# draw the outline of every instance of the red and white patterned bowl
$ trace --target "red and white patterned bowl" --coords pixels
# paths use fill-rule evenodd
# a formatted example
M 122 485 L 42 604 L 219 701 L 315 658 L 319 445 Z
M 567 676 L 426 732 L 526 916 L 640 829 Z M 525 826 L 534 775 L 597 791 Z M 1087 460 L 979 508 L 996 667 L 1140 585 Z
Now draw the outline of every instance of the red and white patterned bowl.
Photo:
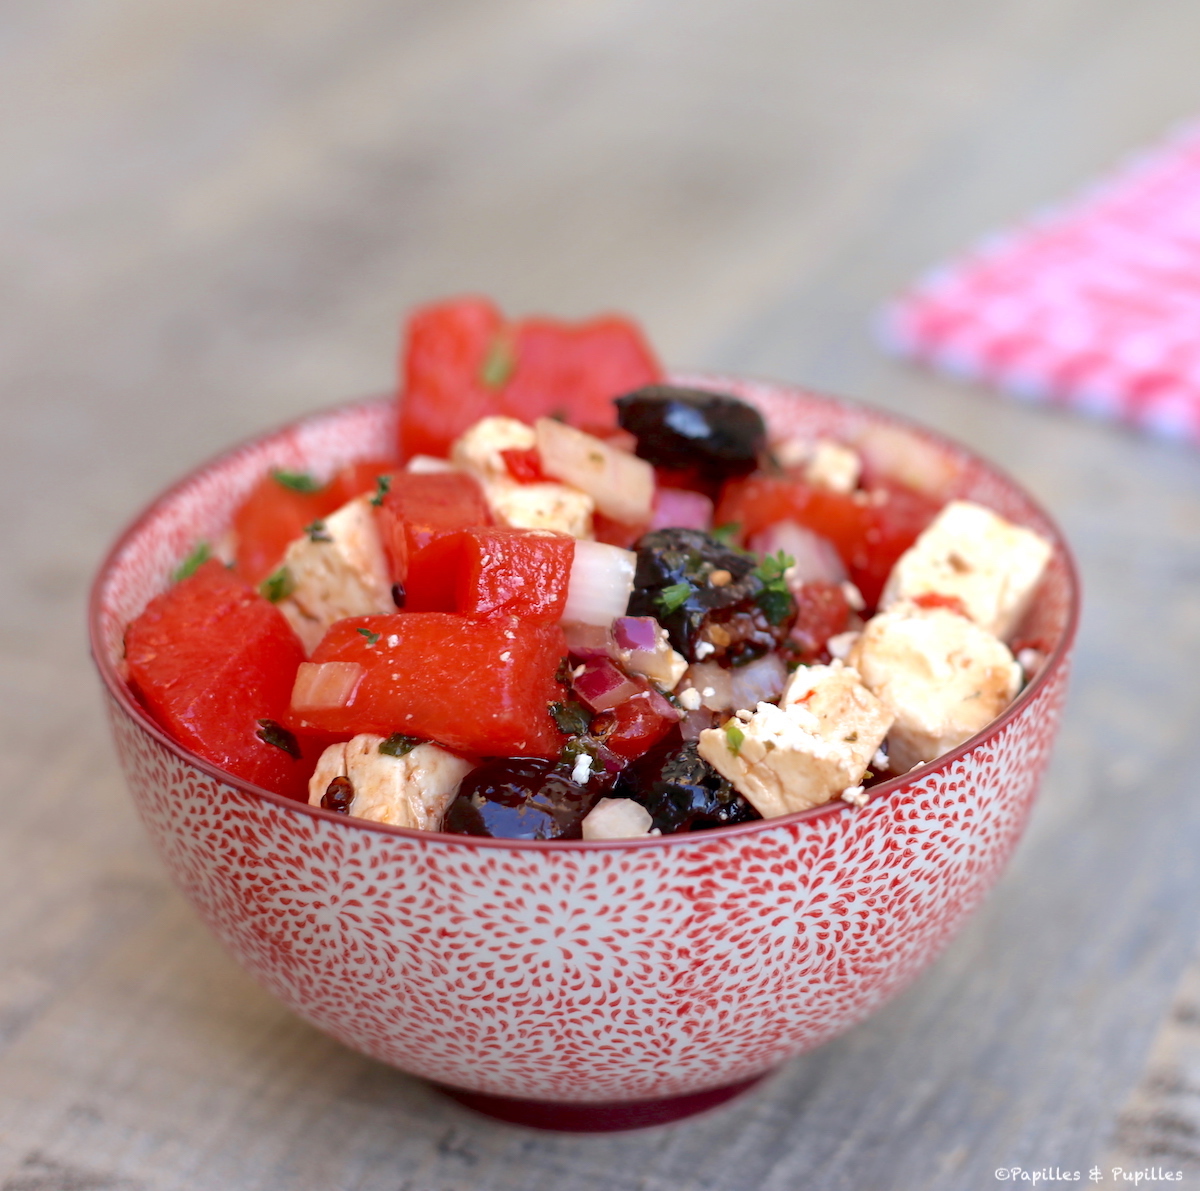
M 1059 723 L 1078 608 L 1077 576 L 1062 537 L 1040 509 L 1013 482 L 961 447 L 882 413 L 784 386 L 715 376 L 677 378 L 737 393 L 760 406 L 774 427 L 793 426 L 849 441 L 879 430 L 954 476 L 953 494 L 974 498 L 1050 537 L 1056 547 L 1051 568 L 1026 630 L 1050 649 L 1046 666 L 1001 717 L 980 734 L 934 763 L 876 788 L 862 811 L 839 802 L 794 815 L 712 831 L 617 842 L 516 842 L 418 832 L 352 819 L 288 800 L 225 774 L 173 742 L 146 716 L 119 676 L 124 626 L 167 582 L 172 569 L 198 539 L 218 539 L 247 490 L 271 466 L 328 474 L 350 460 L 378 455 L 393 439 L 393 410 L 385 399 L 348 406 L 300 422 L 218 458 L 157 499 L 120 538 L 95 580 L 91 606 L 92 649 L 105 685 L 117 750 L 142 820 L 179 887 L 234 956 L 290 1008 L 346 1045 L 447 1088 L 465 1102 L 506 1118 L 563 1129 L 615 1128 L 667 1120 L 724 1099 L 790 1057 L 847 1030 L 894 994 L 937 955 L 999 876 L 1023 829 Z

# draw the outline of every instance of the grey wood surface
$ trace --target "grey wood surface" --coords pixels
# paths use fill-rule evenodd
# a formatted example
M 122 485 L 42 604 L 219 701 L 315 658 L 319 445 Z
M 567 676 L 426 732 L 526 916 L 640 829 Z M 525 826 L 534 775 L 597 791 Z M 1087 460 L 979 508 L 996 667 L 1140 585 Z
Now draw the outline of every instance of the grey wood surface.
M 0 814 L 0 1191 L 551 1191 L 971 1191 L 996 1185 L 996 1167 L 1163 1166 L 1200 1185 L 1200 1104 L 1195 1041 L 1200 833 L 1195 756 L 1200 706 L 1200 460 L 1194 451 L 998 399 L 883 359 L 869 339 L 872 311 L 920 269 L 1091 178 L 1200 108 L 1200 7 L 1185 0 L 300 0 L 7 0 L 0 7 L 0 498 Z M 843 391 L 910 413 L 974 444 L 1021 477 L 1062 521 L 1081 559 L 1088 597 L 1067 724 L 1040 807 L 1008 876 L 948 954 L 902 998 L 721 1113 L 668 1128 L 608 1137 L 545 1136 L 475 1118 L 413 1080 L 345 1051 L 288 1015 L 217 949 L 171 887 L 134 819 L 108 742 L 82 632 L 86 581 L 114 532 L 164 483 L 231 442 L 310 409 L 391 385 L 398 317 L 413 302 L 469 288 L 492 293 L 513 311 L 626 309 L 640 316 L 668 362 L 763 373 Z

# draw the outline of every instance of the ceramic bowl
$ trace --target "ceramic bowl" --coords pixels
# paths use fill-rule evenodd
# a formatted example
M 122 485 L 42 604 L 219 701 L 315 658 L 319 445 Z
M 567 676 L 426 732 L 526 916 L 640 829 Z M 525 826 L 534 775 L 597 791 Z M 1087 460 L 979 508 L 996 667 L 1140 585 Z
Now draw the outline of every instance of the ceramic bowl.
M 529 1124 L 572 1129 L 619 1128 L 668 1120 L 724 1100 L 795 1054 L 819 1045 L 865 1018 L 933 960 L 996 881 L 1022 833 L 1060 720 L 1078 604 L 1076 573 L 1061 534 L 1028 496 L 993 467 L 951 442 L 882 413 L 791 387 L 718 376 L 675 378 L 734 392 L 760 406 L 772 427 L 802 427 L 893 456 L 919 480 L 934 477 L 946 493 L 973 498 L 1051 538 L 1055 556 L 1022 635 L 1042 642 L 1049 656 L 1042 671 L 990 727 L 937 761 L 875 788 L 860 811 L 840 802 L 793 815 L 712 831 L 616 842 L 517 842 L 419 832 L 352 819 L 294 802 L 231 777 L 173 742 L 148 718 L 120 678 L 123 631 L 198 539 L 218 539 L 246 491 L 271 466 L 328 474 L 349 460 L 381 454 L 392 441 L 394 409 L 386 399 L 351 405 L 304 420 L 218 458 L 158 498 L 119 539 L 95 581 L 90 614 L 93 654 L 103 678 L 118 754 L 144 825 L 179 887 L 227 949 L 290 1009 L 347 1046 L 439 1085 L 480 1110 Z

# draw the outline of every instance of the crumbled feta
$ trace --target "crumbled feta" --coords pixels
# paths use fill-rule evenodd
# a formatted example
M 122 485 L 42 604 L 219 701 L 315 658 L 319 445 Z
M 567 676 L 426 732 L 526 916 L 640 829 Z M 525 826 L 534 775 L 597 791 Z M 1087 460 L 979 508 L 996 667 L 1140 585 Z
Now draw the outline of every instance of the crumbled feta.
M 634 838 L 658 834 L 657 830 L 651 832 L 652 817 L 644 807 L 630 799 L 601 798 L 581 822 L 583 840 L 600 840 Z
M 277 604 L 310 654 L 333 623 L 346 617 L 388 613 L 396 611 L 391 595 L 391 579 L 368 497 L 361 495 L 324 519 L 322 540 L 314 540 L 306 534 L 290 543 L 281 562 L 291 579 L 291 591 Z
M 701 731 L 697 751 L 727 779 L 765 817 L 774 817 L 825 803 L 858 783 L 891 724 L 891 715 L 861 682 L 854 669 L 837 664 L 799 668 L 778 706 L 762 702 L 748 719 L 731 721 L 725 727 Z
M 677 693 L 677 699 L 680 706 L 686 711 L 697 711 L 701 706 L 701 697 L 700 692 L 693 687 L 688 687 Z
M 572 769 L 571 780 L 578 784 L 583 785 L 587 784 L 591 774 L 592 766 L 592 757 L 586 753 L 580 753 L 576 758 Z
M 923 608 L 904 603 L 869 620 L 849 657 L 867 685 L 896 718 L 887 737 L 890 766 L 895 773 L 907 772 L 916 763 L 928 762 L 971 737 L 1002 711 L 1020 688 L 1021 671 L 1008 649 L 998 638 L 971 621 L 945 608 Z
M 457 470 L 451 462 L 445 459 L 424 455 L 415 455 L 406 464 L 405 471 L 414 474 L 431 474 L 451 472 Z
M 880 772 L 890 770 L 890 760 L 886 751 L 882 747 L 875 752 L 868 767 L 876 773 Z
M 843 790 L 840 795 L 840 799 L 855 807 L 856 809 L 860 809 L 866 805 L 868 801 L 868 796 L 863 786 L 859 785 Z
M 454 441 L 450 450 L 450 459 L 455 466 L 477 477 L 481 482 L 500 481 L 511 482 L 511 475 L 501 453 L 505 450 L 528 450 L 536 446 L 536 436 L 532 426 L 513 418 L 501 416 L 490 416 L 479 420 Z
M 1027 609 L 1051 555 L 1051 544 L 1034 531 L 1015 525 L 981 505 L 963 500 L 948 503 L 896 563 L 887 581 L 880 604 L 882 610 L 923 595 L 938 595 L 957 598 L 969 619 L 1002 639 L 1010 636 Z
M 473 767 L 470 763 L 432 744 L 420 744 L 400 758 L 382 753 L 378 749 L 385 737 L 362 733 L 348 742 L 330 745 L 322 755 L 309 782 L 309 803 L 318 807 L 330 783 L 339 776 L 348 778 L 355 792 L 348 812 L 352 816 L 397 826 L 427 830 L 439 830 L 446 809 L 453 799 L 462 780 Z
M 716 647 L 711 641 L 701 640 L 695 643 L 694 652 L 697 661 L 703 661 L 716 651 Z
M 639 674 L 650 679 L 660 690 L 667 691 L 673 690 L 688 668 L 688 661 L 671 647 L 667 631 L 655 621 L 654 625 L 655 649 L 616 649 L 614 660 L 627 674 Z
M 853 582 L 846 580 L 839 585 L 848 606 L 853 611 L 860 612 L 864 610 L 866 606 L 864 597 L 859 589 Z
M 832 658 L 844 661 L 848 656 L 859 635 L 858 630 L 853 630 L 834 635 L 826 641 L 826 648 Z

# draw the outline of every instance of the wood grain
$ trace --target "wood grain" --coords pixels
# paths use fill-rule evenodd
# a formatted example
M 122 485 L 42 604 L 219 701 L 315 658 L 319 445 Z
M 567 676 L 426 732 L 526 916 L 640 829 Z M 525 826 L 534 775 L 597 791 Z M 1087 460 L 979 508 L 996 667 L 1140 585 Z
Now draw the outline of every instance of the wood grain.
M 0 453 L 0 746 L 0 1191 L 743 1191 L 968 1191 L 993 1185 L 996 1166 L 1086 1168 L 1116 1153 L 1142 1164 L 1192 1094 L 1194 1033 L 1169 1006 L 1194 1003 L 1194 974 L 1175 992 L 1197 945 L 1200 833 L 1194 760 L 1200 638 L 1200 471 L 1193 453 L 937 380 L 881 358 L 869 338 L 872 311 L 913 274 L 988 230 L 1062 196 L 1200 107 L 1200 9 L 1182 0 L 1008 0 L 779 1 L 486 0 L 9 0 L 0 11 Z M 862 396 L 928 421 L 975 444 L 1023 479 L 1062 521 L 1078 550 L 1089 595 L 1069 718 L 1041 807 L 1002 887 L 933 971 L 859 1029 L 797 1062 L 718 1116 L 615 1138 L 539 1135 L 474 1118 L 415 1081 L 350 1054 L 289 1016 L 221 954 L 169 885 L 131 813 L 109 746 L 81 629 L 85 584 L 111 536 L 164 483 L 227 444 L 306 410 L 391 385 L 399 315 L 412 302 L 465 289 L 489 291 L 512 309 L 579 314 L 613 306 L 638 313 L 669 362 L 772 374 Z M 1153 1043 L 1150 1093 L 1137 1091 Z

